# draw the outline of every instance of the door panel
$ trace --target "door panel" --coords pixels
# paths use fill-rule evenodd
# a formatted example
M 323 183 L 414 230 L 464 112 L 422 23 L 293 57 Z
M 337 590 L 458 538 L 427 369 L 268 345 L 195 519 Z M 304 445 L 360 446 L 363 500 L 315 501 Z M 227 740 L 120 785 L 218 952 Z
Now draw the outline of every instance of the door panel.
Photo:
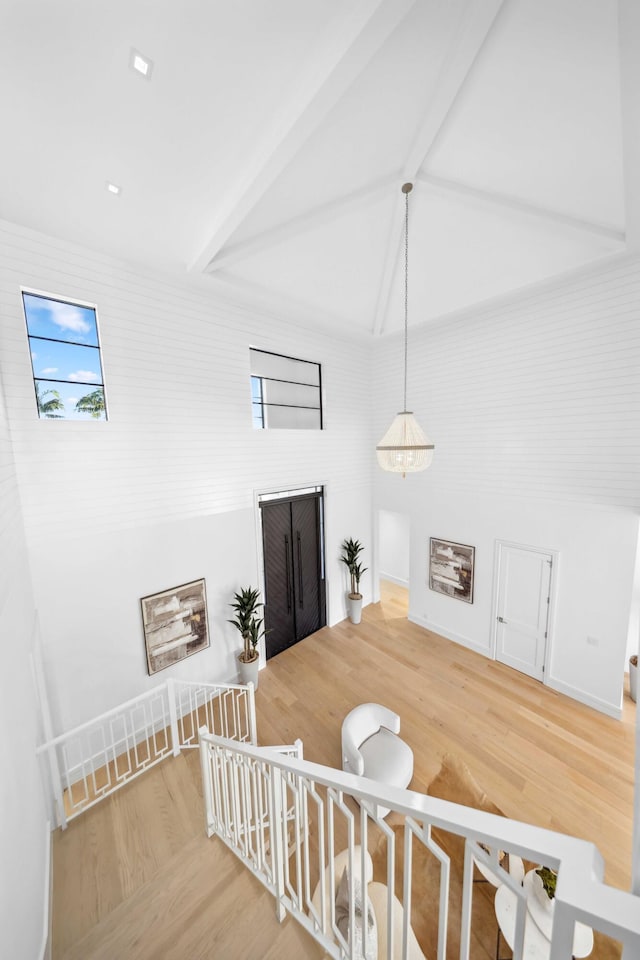
M 548 554 L 527 549 L 500 544 L 496 639 L 496 659 L 541 681 L 544 676 L 549 607 L 552 557 Z
M 265 570 L 265 627 L 268 631 L 265 640 L 266 655 L 268 659 L 287 648 L 295 634 L 295 622 L 293 588 L 293 562 L 291 538 L 291 517 L 290 502 L 272 502 L 262 510 L 262 518 Z
M 296 640 L 300 640 L 320 628 L 319 606 L 320 602 L 319 554 L 318 543 L 318 499 L 314 498 L 292 502 L 292 534 L 296 630 Z

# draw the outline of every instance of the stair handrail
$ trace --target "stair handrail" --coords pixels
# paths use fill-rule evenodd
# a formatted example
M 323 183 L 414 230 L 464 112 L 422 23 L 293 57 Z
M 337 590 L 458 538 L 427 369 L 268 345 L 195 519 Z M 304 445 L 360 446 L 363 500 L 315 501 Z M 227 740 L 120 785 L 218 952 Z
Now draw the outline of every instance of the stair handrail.
M 65 829 L 69 821 L 172 754 L 176 756 L 184 749 L 196 749 L 198 745 L 198 730 L 204 718 L 213 732 L 217 724 L 212 704 L 220 702 L 219 719 L 225 733 L 232 731 L 252 743 L 257 743 L 255 693 L 253 684 L 195 681 L 169 678 L 150 689 L 74 727 L 48 739 L 36 747 L 36 756 L 47 758 L 48 770 L 42 773 L 50 790 L 56 825 Z M 187 736 L 185 718 L 190 718 L 191 733 Z M 225 703 L 223 713 L 221 699 L 230 698 L 230 704 Z M 95 748 L 94 740 L 101 741 Z M 106 786 L 97 784 L 106 780 Z
M 287 871 L 288 859 L 295 854 L 298 873 L 302 868 L 309 888 L 308 822 L 296 822 L 293 831 L 284 816 L 289 792 L 295 798 L 294 810 L 304 811 L 310 802 L 318 803 L 318 787 L 328 792 L 322 819 L 318 814 L 319 871 L 333 868 L 333 819 L 337 809 L 349 825 L 349 846 L 354 848 L 354 816 L 345 803 L 345 796 L 360 800 L 361 845 L 365 848 L 369 821 L 374 822 L 387 836 L 393 831 L 376 812 L 378 807 L 390 809 L 404 818 L 405 831 L 432 846 L 431 829 L 439 828 L 464 838 L 465 846 L 460 957 L 468 957 L 474 861 L 484 860 L 518 896 L 514 956 L 520 956 L 524 943 L 525 895 L 498 863 L 496 852 L 489 860 L 479 843 L 493 851 L 504 851 L 558 870 L 550 960 L 570 960 L 576 921 L 582 922 L 622 942 L 633 956 L 640 956 L 640 897 L 604 884 L 604 861 L 594 843 L 543 828 L 412 791 L 404 790 L 302 759 L 276 753 L 273 749 L 230 741 L 201 730 L 200 737 L 207 834 L 219 836 L 274 895 L 279 920 L 289 911 L 334 958 L 352 957 L 345 941 L 336 946 L 332 909 L 322 907 L 322 917 L 315 914 L 306 889 L 293 883 Z M 272 859 L 261 874 L 252 844 L 264 829 L 257 820 L 267 812 L 270 819 L 266 830 L 274 845 Z M 256 807 L 254 821 L 246 819 L 258 790 L 263 793 L 268 784 L 269 803 Z M 394 893 L 392 871 L 388 871 L 388 911 L 392 909 Z M 411 853 L 405 860 L 405 891 L 410 880 Z M 389 924 L 388 956 L 393 956 L 393 932 Z M 438 957 L 445 955 L 446 935 L 439 946 Z M 405 926 L 410 923 L 410 905 L 405 904 Z M 403 949 L 407 950 L 407 934 L 405 928 Z

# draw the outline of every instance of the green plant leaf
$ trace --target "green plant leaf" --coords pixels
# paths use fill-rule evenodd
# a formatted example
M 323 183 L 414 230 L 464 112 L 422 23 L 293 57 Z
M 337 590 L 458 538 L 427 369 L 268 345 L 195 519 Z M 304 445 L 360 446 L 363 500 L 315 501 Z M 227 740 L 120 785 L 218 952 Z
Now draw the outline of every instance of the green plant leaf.
M 555 895 L 556 884 L 557 880 L 557 872 L 546 866 L 542 866 L 534 872 L 540 877 L 546 893 L 549 899 L 553 899 Z

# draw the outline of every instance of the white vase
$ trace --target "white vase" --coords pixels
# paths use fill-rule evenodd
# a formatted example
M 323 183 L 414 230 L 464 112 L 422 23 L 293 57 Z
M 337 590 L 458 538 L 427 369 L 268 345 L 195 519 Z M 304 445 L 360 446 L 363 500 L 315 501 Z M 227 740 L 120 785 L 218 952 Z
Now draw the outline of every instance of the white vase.
M 630 662 L 629 666 L 630 688 L 630 693 L 631 699 L 635 702 L 637 702 L 637 673 L 638 669 L 637 665 Z
M 358 624 L 361 622 L 362 602 L 362 595 L 353 595 L 349 594 L 348 598 L 349 618 L 353 624 Z
M 249 663 L 244 662 L 238 658 L 238 670 L 240 679 L 240 683 L 245 684 L 252 682 L 256 690 L 258 689 L 259 657 Z
M 532 888 L 534 896 L 540 908 L 546 913 L 551 913 L 555 904 L 554 898 L 549 898 L 544 887 L 542 880 L 538 874 L 534 872 L 532 879 Z

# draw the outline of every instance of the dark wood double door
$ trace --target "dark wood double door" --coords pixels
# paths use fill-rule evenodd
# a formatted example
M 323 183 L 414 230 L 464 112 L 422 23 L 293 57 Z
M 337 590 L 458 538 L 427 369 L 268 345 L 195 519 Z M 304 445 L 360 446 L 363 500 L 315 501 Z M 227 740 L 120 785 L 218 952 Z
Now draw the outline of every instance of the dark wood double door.
M 261 502 L 264 561 L 265 567 L 265 601 L 266 655 L 268 660 L 325 625 L 325 596 L 322 555 L 322 494 L 317 494 Z

